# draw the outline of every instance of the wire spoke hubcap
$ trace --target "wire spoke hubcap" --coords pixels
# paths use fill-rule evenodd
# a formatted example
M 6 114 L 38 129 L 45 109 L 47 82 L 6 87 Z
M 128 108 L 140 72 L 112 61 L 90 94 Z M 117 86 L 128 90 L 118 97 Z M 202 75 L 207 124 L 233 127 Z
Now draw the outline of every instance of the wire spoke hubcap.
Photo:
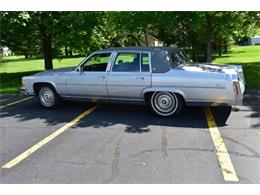
M 53 92 L 50 88 L 46 87 L 45 87 L 41 89 L 39 93 L 40 100 L 43 105 L 49 107 L 53 105 L 55 101 L 55 97 Z

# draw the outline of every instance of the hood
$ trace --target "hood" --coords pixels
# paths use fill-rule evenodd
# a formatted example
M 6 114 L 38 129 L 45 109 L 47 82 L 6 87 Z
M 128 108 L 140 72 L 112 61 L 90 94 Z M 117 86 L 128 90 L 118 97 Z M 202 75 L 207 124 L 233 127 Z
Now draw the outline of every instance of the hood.
M 201 63 L 189 63 L 179 66 L 179 68 L 186 71 L 202 72 L 206 72 L 223 73 L 232 74 L 236 73 L 236 68 L 230 65 L 225 65 Z
M 61 75 L 67 72 L 69 72 L 75 70 L 75 67 L 69 67 L 67 68 L 60 68 L 56 69 L 48 70 L 35 74 L 35 76 L 39 76 L 54 75 Z

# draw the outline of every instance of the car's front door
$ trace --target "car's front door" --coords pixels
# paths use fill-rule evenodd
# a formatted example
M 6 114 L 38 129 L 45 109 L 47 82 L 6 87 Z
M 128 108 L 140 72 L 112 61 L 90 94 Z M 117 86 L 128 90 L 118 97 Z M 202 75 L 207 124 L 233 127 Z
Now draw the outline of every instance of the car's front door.
M 141 95 L 144 89 L 151 86 L 151 77 L 150 60 L 149 53 L 133 52 L 118 52 L 115 57 L 114 62 L 108 74 L 107 86 L 108 94 L 110 98 L 119 99 L 127 99 L 138 100 L 142 98 Z
M 107 66 L 110 60 L 111 54 L 112 53 L 98 53 L 91 56 L 81 65 L 81 72 L 80 70 L 74 71 L 67 75 L 66 78 L 66 84 L 67 94 L 71 96 L 93 97 L 102 98 L 107 98 L 108 96 L 106 87 L 107 77 Z

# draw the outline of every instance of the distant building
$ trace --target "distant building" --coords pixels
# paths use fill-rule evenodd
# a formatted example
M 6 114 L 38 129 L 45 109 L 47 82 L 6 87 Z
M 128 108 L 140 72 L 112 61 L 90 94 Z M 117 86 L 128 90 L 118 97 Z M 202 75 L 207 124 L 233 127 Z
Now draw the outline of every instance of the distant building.
M 249 39 L 249 45 L 258 45 L 259 44 L 260 46 L 260 35 L 255 35 L 257 36 L 251 37 Z
M 157 38 L 150 35 L 147 35 L 146 39 L 145 37 L 142 38 L 142 42 L 145 43 L 147 42 L 148 44 L 149 45 L 145 44 L 142 45 L 147 46 L 145 45 L 149 46 L 163 46 L 163 42 L 158 39 Z
M 10 56 L 11 54 L 11 50 L 7 47 L 2 47 L 1 50 L 2 55 L 5 56 Z

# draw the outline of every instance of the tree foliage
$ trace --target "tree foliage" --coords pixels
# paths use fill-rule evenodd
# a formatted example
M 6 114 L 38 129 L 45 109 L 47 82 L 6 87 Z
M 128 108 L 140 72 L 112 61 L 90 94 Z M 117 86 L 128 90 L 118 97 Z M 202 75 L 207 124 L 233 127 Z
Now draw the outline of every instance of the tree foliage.
M 9 47 L 16 55 L 25 55 L 26 57 L 37 56 L 43 56 L 46 69 L 52 69 L 52 58 L 60 56 L 66 56 L 76 54 L 85 55 L 93 50 L 109 47 L 143 45 L 149 45 L 148 36 L 154 37 L 164 42 L 164 45 L 169 46 L 173 45 L 187 49 L 194 61 L 206 61 L 211 62 L 212 58 L 212 54 L 215 50 L 220 55 L 228 50 L 230 43 L 238 43 L 246 37 L 259 33 L 260 25 L 260 12 L 0 12 L 1 28 L 1 45 Z
M 11 49 L 17 54 L 24 54 L 25 56 L 39 53 L 39 47 L 44 59 L 45 69 L 53 69 L 52 58 L 63 48 L 81 51 L 85 50 L 88 46 L 91 32 L 96 23 L 96 16 L 99 13 L 89 12 L 5 12 L 1 14 L 1 25 L 3 28 L 1 33 L 2 37 L 2 45 L 8 46 Z

